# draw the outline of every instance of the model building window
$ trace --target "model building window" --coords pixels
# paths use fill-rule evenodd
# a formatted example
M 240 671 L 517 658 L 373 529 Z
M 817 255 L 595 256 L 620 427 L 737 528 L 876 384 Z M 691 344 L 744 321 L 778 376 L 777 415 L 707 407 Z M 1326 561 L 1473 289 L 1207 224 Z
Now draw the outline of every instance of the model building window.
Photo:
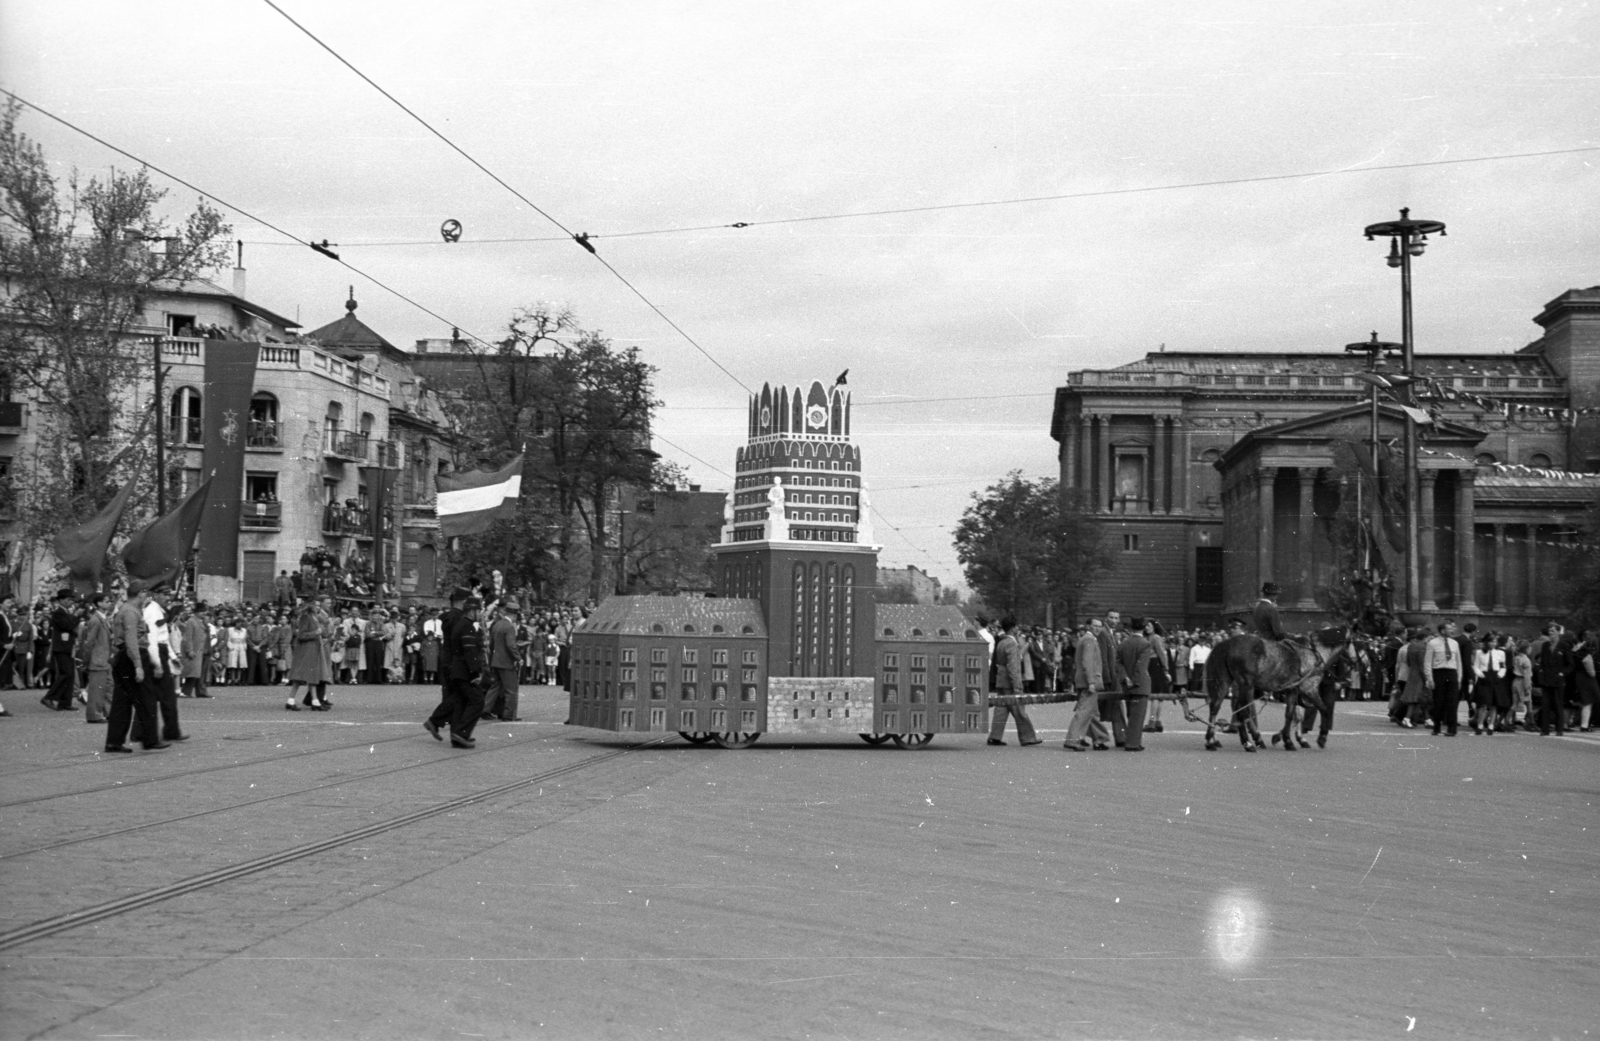
M 692 709 L 686 709 L 680 711 L 680 729 L 684 731 L 693 732 L 696 728 L 696 710 Z
M 726 700 L 727 692 L 726 684 L 712 684 L 711 700 L 720 702 Z
M 729 678 L 729 669 L 722 667 L 713 667 L 711 670 L 711 677 L 712 682 L 719 682 L 726 683 Z
M 636 681 L 636 666 L 624 665 L 619 668 L 619 679 L 624 682 Z
M 744 668 L 742 671 L 742 682 L 748 684 L 756 683 L 758 670 L 754 668 Z
M 910 667 L 914 670 L 921 670 L 926 669 L 927 655 L 910 655 Z
M 742 685 L 741 694 L 741 701 L 752 702 L 756 700 L 757 690 L 757 686 L 750 684 Z
M 681 669 L 681 681 L 687 684 L 697 682 L 698 676 L 698 668 L 690 666 L 686 666 Z
M 682 651 L 682 663 L 687 665 L 698 664 L 698 649 L 686 647 Z
M 1139 535 L 1135 534 L 1123 534 L 1123 552 L 1139 552 L 1140 548 L 1139 539 Z
M 667 669 L 663 666 L 653 666 L 651 670 L 651 679 L 653 683 L 665 683 L 667 676 Z
M 744 650 L 742 660 L 744 664 L 752 666 L 758 664 L 758 652 L 754 650 Z
M 980 669 L 982 666 L 978 655 L 966 655 L 966 669 L 973 670 Z
M 939 684 L 943 687 L 952 687 L 954 684 L 954 671 L 941 671 L 939 675 Z
M 713 649 L 711 652 L 711 664 L 716 665 L 727 665 L 729 661 L 729 653 L 727 649 Z
M 913 671 L 910 675 L 910 683 L 914 686 L 921 686 L 926 684 L 926 671 Z
M 954 669 L 954 655 L 939 655 L 939 667 L 943 670 Z
M 899 655 L 894 653 L 886 653 L 884 656 L 884 668 L 898 668 L 899 662 Z
M 634 683 L 624 682 L 619 685 L 619 696 L 621 700 L 632 700 L 635 698 L 636 688 Z
M 684 683 L 681 688 L 681 700 L 695 700 L 698 698 L 697 685 L 692 683 Z
M 651 663 L 665 664 L 668 660 L 668 653 L 666 649 L 660 648 L 655 648 L 651 650 Z

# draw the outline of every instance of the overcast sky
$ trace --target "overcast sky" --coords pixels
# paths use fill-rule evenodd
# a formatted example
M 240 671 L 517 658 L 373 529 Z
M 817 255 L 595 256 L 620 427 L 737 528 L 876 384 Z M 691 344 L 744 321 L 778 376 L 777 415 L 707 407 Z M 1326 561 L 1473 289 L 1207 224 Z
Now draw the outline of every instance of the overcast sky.
M 1398 340 L 1398 279 L 1360 229 L 1405 207 L 1450 229 L 1416 266 L 1419 350 L 1511 351 L 1537 335 L 1530 318 L 1562 290 L 1600 283 L 1600 151 L 1365 173 L 1367 167 L 1600 146 L 1600 18 L 1593 3 L 1402 2 L 676 3 L 361 3 L 280 0 L 288 13 L 566 227 L 595 235 L 1328 171 L 1329 176 L 596 241 L 601 254 L 743 383 L 829 381 L 846 366 L 875 503 L 885 564 L 915 564 L 959 582 L 949 531 L 973 492 L 1012 468 L 1042 477 L 1056 473 L 1049 394 L 1073 369 L 1119 365 L 1152 350 L 1332 350 L 1373 330 Z M 555 300 L 658 366 L 660 450 L 708 488 L 726 489 L 744 426 L 746 394 L 572 241 L 485 243 L 561 232 L 447 147 L 260 0 L 0 0 L 0 85 L 300 236 L 335 241 L 343 258 L 477 336 L 495 337 L 518 305 Z M 449 333 L 448 325 L 235 212 L 253 300 L 314 327 L 337 318 L 352 281 L 363 319 L 397 345 Z M 32 113 L 22 124 L 63 165 L 93 176 L 128 161 Z M 463 242 L 446 246 L 437 231 L 446 218 L 464 224 Z M 193 205 L 194 193 L 172 185 L 172 213 Z

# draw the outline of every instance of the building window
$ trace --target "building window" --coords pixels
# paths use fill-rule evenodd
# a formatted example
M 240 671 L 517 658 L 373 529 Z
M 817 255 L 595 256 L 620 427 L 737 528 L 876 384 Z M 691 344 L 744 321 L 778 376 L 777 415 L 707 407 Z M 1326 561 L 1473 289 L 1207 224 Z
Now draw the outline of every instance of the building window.
M 1117 500 L 1125 505 L 1129 503 L 1142 503 L 1146 501 L 1145 458 L 1143 454 L 1129 454 L 1119 453 L 1116 458 L 1116 482 L 1115 495 Z
M 1491 468 L 1497 464 L 1497 459 L 1494 454 L 1487 452 L 1481 452 L 1475 458 L 1475 465 L 1481 468 Z
M 277 502 L 277 473 L 247 473 L 245 480 L 245 500 L 252 503 L 261 502 Z
M 1547 454 L 1541 453 L 1535 453 L 1529 457 L 1528 464 L 1530 467 L 1547 469 L 1552 467 L 1552 460 Z
M 192 387 L 182 387 L 173 394 L 170 400 L 169 435 L 172 442 L 187 444 L 199 444 L 203 442 L 202 423 L 202 398 L 200 392 Z
M 1123 552 L 1140 552 L 1139 534 L 1123 534 Z
M 270 393 L 258 392 L 251 398 L 249 421 L 247 432 L 247 446 L 254 448 L 273 448 L 280 447 L 280 431 L 278 419 L 278 400 Z
M 1195 598 L 1197 603 L 1218 604 L 1222 603 L 1224 598 L 1224 550 L 1219 547 L 1195 547 Z

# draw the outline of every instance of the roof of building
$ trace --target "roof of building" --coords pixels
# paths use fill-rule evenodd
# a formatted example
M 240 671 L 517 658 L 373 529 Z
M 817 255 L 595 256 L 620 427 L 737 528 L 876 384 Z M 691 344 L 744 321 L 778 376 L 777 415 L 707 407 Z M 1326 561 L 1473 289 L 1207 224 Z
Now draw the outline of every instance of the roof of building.
M 956 607 L 916 604 L 875 604 L 875 638 L 902 641 L 912 641 L 924 639 L 931 641 L 957 639 L 982 641 L 977 626 L 969 620 Z
M 244 298 L 206 278 L 197 278 L 188 280 L 158 280 L 153 287 L 156 292 L 183 296 L 194 296 L 220 299 L 248 313 L 285 329 L 296 329 L 300 327 L 298 322 L 277 314 L 262 306 Z
M 1476 477 L 1474 499 L 1483 502 L 1530 503 L 1550 503 L 1557 502 L 1584 505 L 1600 501 L 1600 479 L 1590 476 L 1543 476 L 1516 474 L 1486 473 L 1480 471 Z
M 356 317 L 357 302 L 352 295 L 345 304 L 347 313 L 342 318 L 304 334 L 308 338 L 328 346 L 352 348 L 369 351 L 389 350 L 399 353 L 399 349 Z
M 1157 352 L 1120 366 L 1088 371 L 1158 371 L 1219 374 L 1328 374 L 1365 371 L 1369 365 L 1365 356 L 1342 352 L 1293 353 L 1283 352 Z M 1414 356 L 1416 373 L 1427 376 L 1503 376 L 1554 377 L 1559 376 L 1541 356 L 1525 354 L 1418 354 Z
M 767 632 L 759 606 L 754 600 L 729 598 L 630 596 L 613 596 L 608 598 L 575 630 L 575 634 L 644 636 L 729 634 L 766 638 Z

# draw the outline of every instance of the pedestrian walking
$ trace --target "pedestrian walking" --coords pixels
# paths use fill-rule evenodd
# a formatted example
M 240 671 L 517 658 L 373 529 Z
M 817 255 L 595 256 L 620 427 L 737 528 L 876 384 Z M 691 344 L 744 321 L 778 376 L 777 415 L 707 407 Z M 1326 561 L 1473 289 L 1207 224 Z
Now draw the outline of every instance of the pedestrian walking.
M 292 689 L 285 706 L 288 711 L 300 711 L 300 705 L 297 699 L 302 687 L 306 689 L 305 702 L 312 711 L 325 711 L 327 707 L 326 694 L 328 684 L 333 678 L 329 653 L 325 643 L 325 622 L 323 610 L 313 602 L 303 601 L 296 609 L 293 619 L 293 637 L 292 662 L 288 677 Z
M 89 612 L 79 632 L 75 653 L 76 660 L 85 673 L 86 721 L 91 724 L 106 724 L 112 699 L 110 622 L 104 613 L 104 595 L 95 591 L 84 598 Z
M 1089 630 L 1080 639 L 1076 648 L 1073 681 L 1078 697 L 1074 714 L 1063 746 L 1071 751 L 1104 750 L 1109 749 L 1111 735 L 1099 718 L 1104 670 L 1101 654 L 1100 630 L 1104 624 L 1100 618 L 1091 619 Z
M 1024 659 L 1027 653 L 1017 635 L 1016 618 L 1007 616 L 1000 623 L 1001 636 L 996 645 L 996 693 L 1002 696 L 1023 694 L 1025 689 Z M 1002 704 L 994 706 L 988 745 L 1005 745 L 1004 736 L 1008 718 L 1014 718 L 1019 746 L 1028 746 L 1040 743 L 1024 704 Z
M 150 600 L 147 582 L 136 577 L 128 583 L 128 597 L 119 608 L 112 629 L 113 656 L 112 660 L 113 694 L 103 749 L 109 753 L 131 753 L 132 749 L 125 743 L 130 733 L 130 725 L 137 721 L 140 742 L 148 752 L 168 748 L 170 744 L 160 740 L 157 718 L 156 694 L 151 674 L 156 665 L 149 652 L 149 634 L 144 612 Z
M 78 634 L 79 620 L 72 610 L 74 592 L 64 588 L 55 593 L 54 606 L 49 618 L 48 643 L 51 666 L 51 686 L 41 702 L 47 707 L 59 711 L 70 711 L 74 706 L 76 670 L 73 654 Z

